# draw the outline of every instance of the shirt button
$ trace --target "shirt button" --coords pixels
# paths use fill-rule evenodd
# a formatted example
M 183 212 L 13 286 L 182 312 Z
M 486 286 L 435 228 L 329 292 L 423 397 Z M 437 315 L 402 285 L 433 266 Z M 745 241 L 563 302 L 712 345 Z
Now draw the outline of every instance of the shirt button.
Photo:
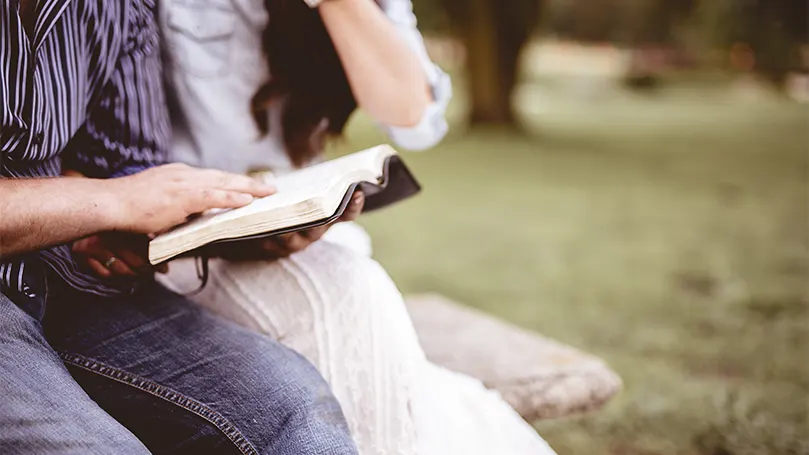
M 44 139 L 44 134 L 40 132 L 38 133 L 36 133 L 33 138 L 33 144 L 37 145 L 41 145 L 43 143 Z

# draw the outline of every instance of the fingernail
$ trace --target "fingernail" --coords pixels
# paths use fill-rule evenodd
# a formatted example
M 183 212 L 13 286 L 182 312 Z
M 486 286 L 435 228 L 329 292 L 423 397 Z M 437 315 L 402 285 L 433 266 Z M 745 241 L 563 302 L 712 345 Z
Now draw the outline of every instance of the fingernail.
M 242 204 L 248 204 L 253 201 L 253 196 L 249 194 L 242 193 L 238 193 L 235 198 L 236 202 Z

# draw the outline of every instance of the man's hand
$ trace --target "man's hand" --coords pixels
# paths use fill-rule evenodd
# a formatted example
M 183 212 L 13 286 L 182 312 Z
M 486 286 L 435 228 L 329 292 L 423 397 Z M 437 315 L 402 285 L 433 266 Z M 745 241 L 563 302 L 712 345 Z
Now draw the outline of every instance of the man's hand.
M 168 273 L 168 268 L 166 264 L 154 268 L 149 263 L 147 257 L 149 237 L 144 235 L 113 233 L 108 233 L 89 237 L 73 242 L 72 249 L 76 260 L 81 264 L 83 263 L 98 276 L 102 278 L 150 276 L 155 272 Z
M 161 232 L 185 222 L 189 216 L 212 209 L 223 208 L 237 208 L 248 204 L 256 197 L 268 196 L 274 192 L 274 188 L 249 177 L 216 170 L 195 168 L 182 164 L 171 164 L 153 168 L 131 176 L 104 181 L 108 190 L 117 200 L 117 207 L 112 213 L 115 230 L 145 234 Z
M 42 249 L 100 233 L 114 231 L 146 234 L 163 231 L 182 223 L 191 215 L 215 208 L 234 208 L 248 204 L 253 198 L 266 196 L 275 191 L 271 187 L 247 177 L 214 170 L 195 169 L 182 164 L 173 164 L 158 167 L 127 177 L 104 180 L 85 178 L 68 178 L 0 179 L 0 255 L 8 257 Z
M 307 230 L 260 239 L 219 245 L 213 250 L 213 254 L 224 259 L 234 261 L 267 260 L 275 260 L 289 256 L 304 249 L 321 238 L 327 231 L 331 225 L 325 225 Z M 365 200 L 362 191 L 356 191 L 353 195 L 345 212 L 338 222 L 353 221 L 359 216 L 363 209 Z

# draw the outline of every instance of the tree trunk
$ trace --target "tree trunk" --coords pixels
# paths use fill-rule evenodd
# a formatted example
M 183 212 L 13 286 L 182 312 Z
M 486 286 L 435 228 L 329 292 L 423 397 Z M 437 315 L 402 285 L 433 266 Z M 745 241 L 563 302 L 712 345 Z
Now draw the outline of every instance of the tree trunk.
M 503 96 L 510 91 L 504 85 L 501 69 L 502 62 L 499 54 L 497 32 L 497 25 L 492 19 L 490 4 L 489 0 L 473 0 L 468 2 L 469 23 L 463 25 L 462 37 L 466 50 L 466 63 L 469 82 L 470 106 L 470 123 L 475 124 L 499 124 L 514 125 L 514 116 L 510 99 Z
M 533 0 L 527 4 L 537 6 L 521 7 L 517 11 L 508 9 L 516 5 L 505 6 L 498 0 L 468 0 L 454 12 L 449 8 L 451 17 L 455 18 L 467 55 L 467 70 L 469 81 L 470 109 L 470 123 L 474 125 L 486 125 L 517 126 L 517 118 L 512 100 L 518 81 L 519 59 L 522 50 L 539 18 L 539 1 Z M 514 14 L 520 15 L 519 19 L 515 18 Z

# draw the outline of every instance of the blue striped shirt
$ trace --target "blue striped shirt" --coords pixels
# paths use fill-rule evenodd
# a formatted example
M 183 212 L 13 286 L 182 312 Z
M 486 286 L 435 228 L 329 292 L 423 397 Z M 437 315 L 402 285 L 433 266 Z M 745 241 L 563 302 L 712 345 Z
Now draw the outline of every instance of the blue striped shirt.
M 34 11 L 35 25 L 29 37 L 19 14 L 19 0 L 0 0 L 0 165 L 0 178 L 38 178 L 59 176 L 63 167 L 76 170 L 88 176 L 101 178 L 127 175 L 164 162 L 170 133 L 163 89 L 155 6 L 155 0 L 39 0 Z M 31 288 L 26 281 L 28 270 L 43 264 L 71 287 L 99 295 L 113 295 L 132 290 L 131 286 L 113 287 L 80 270 L 72 259 L 69 246 L 62 245 L 27 256 L 0 258 L 0 290 L 20 291 L 29 294 L 43 291 Z

